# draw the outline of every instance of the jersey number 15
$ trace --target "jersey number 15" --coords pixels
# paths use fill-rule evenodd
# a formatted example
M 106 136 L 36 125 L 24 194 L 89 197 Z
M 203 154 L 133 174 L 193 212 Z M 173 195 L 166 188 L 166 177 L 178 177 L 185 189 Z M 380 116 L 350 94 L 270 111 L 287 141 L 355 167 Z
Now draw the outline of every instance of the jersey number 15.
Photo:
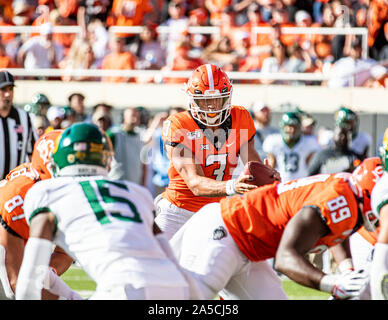
M 105 204 L 115 203 L 119 202 L 127 205 L 129 210 L 125 210 L 125 213 L 130 212 L 130 215 L 124 215 L 119 212 L 110 212 L 110 216 L 123 221 L 127 221 L 141 223 L 142 221 L 139 213 L 135 205 L 129 199 L 122 197 L 110 195 L 109 185 L 118 188 L 123 189 L 126 191 L 128 190 L 126 185 L 121 183 L 112 181 L 104 180 L 94 180 L 97 186 L 97 190 L 93 187 L 89 181 L 81 181 L 80 184 L 87 199 L 98 221 L 102 224 L 112 223 L 111 221 L 103 208 L 101 204 L 101 199 Z M 100 196 L 99 198 L 96 192 L 98 190 Z

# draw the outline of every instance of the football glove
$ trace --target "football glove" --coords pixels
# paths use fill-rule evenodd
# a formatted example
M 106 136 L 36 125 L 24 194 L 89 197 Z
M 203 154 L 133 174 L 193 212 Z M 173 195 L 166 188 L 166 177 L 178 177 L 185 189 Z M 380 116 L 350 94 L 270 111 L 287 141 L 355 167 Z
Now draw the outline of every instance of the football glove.
M 369 279 L 368 275 L 363 269 L 358 271 L 349 271 L 345 273 L 341 274 L 330 275 L 326 275 L 321 279 L 320 286 L 320 290 L 331 293 L 334 298 L 338 300 L 350 299 L 353 298 L 358 297 L 366 285 Z

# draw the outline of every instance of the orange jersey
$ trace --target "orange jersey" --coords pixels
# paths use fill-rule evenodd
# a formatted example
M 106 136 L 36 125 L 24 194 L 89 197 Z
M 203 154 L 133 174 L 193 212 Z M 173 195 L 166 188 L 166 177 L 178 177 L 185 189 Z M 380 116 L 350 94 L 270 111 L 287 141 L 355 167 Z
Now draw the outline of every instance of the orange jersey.
M 259 261 L 274 257 L 287 224 L 294 215 L 298 213 L 301 208 L 311 206 L 318 208 L 322 217 L 330 231 L 328 235 L 321 237 L 310 252 L 319 252 L 341 242 L 358 228 L 358 207 L 356 198 L 343 174 L 322 174 L 294 180 L 285 183 L 276 182 L 270 185 L 258 188 L 243 194 L 243 197 L 235 196 L 220 200 L 221 213 L 226 226 L 234 240 L 242 252 L 252 261 Z
M 366 227 L 363 227 L 359 229 L 358 232 L 362 237 L 372 245 L 374 246 L 377 241 L 377 239 L 379 231 L 379 226 L 375 231 L 371 232 L 368 231 L 364 228 Z
M 249 113 L 245 108 L 238 106 L 232 106 L 231 113 L 229 117 L 221 126 L 227 126 L 229 134 L 226 139 L 225 143 L 220 146 L 216 147 L 213 140 L 206 135 L 209 130 L 204 130 L 203 126 L 198 124 L 192 117 L 189 111 L 182 112 L 172 115 L 164 122 L 163 131 L 163 140 L 166 145 L 173 145 L 181 144 L 191 151 L 194 156 L 197 163 L 201 165 L 205 177 L 216 180 L 225 181 L 231 179 L 233 171 L 237 165 L 241 146 L 248 142 L 255 135 L 255 129 L 253 120 Z M 170 163 L 169 173 L 169 184 L 162 196 L 178 207 L 195 212 L 206 204 L 219 201 L 222 197 L 203 197 L 195 196 L 188 187 L 183 179 Z
M 26 242 L 29 236 L 29 227 L 24 217 L 24 212 L 23 205 L 25 196 L 28 190 L 39 180 L 39 176 L 36 170 L 32 169 L 31 163 L 24 163 L 10 172 L 5 179 L 0 182 L 0 221 L 3 227 L 11 234 L 21 238 Z
M 101 69 L 115 69 L 128 70 L 135 69 L 136 56 L 129 52 L 116 53 L 112 52 L 104 57 L 102 61 Z M 111 82 L 127 82 L 131 79 L 120 77 L 104 77 L 102 81 Z

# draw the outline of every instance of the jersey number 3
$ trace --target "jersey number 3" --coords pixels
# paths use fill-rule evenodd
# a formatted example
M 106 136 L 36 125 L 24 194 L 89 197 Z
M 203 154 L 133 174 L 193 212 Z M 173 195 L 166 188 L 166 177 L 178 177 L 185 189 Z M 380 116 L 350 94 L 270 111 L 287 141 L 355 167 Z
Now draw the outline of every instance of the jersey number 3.
M 141 223 L 142 221 L 140 217 L 139 213 L 135 205 L 129 199 L 117 196 L 113 196 L 110 194 L 109 185 L 118 188 L 123 189 L 127 191 L 127 185 L 117 182 L 110 181 L 104 180 L 95 180 L 99 194 L 100 194 L 100 198 L 96 195 L 96 190 L 89 181 L 85 181 L 79 182 L 89 203 L 93 211 L 96 216 L 98 221 L 102 224 L 112 223 L 111 221 L 103 208 L 101 204 L 101 199 L 105 204 L 115 203 L 119 202 L 127 205 L 130 213 L 130 215 L 124 215 L 119 212 L 110 212 L 111 216 L 120 220 Z M 129 212 L 125 209 L 125 213 Z
M 213 176 L 215 176 L 217 181 L 222 181 L 225 173 L 225 171 L 227 164 L 227 158 L 228 154 L 211 154 L 213 155 L 209 155 L 206 159 L 206 167 L 210 166 L 217 162 L 220 163 L 220 167 L 214 170 L 213 172 Z

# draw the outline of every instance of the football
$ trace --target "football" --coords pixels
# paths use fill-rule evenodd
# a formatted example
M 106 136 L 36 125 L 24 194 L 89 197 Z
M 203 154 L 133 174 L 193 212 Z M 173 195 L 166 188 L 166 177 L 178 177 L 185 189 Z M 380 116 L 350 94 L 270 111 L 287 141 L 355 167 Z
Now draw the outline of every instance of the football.
M 250 161 L 246 163 L 244 167 L 243 174 L 249 175 L 253 176 L 253 180 L 247 183 L 256 185 L 257 186 L 261 186 L 273 183 L 276 179 L 275 176 L 277 172 L 272 168 L 260 162 L 256 161 Z

